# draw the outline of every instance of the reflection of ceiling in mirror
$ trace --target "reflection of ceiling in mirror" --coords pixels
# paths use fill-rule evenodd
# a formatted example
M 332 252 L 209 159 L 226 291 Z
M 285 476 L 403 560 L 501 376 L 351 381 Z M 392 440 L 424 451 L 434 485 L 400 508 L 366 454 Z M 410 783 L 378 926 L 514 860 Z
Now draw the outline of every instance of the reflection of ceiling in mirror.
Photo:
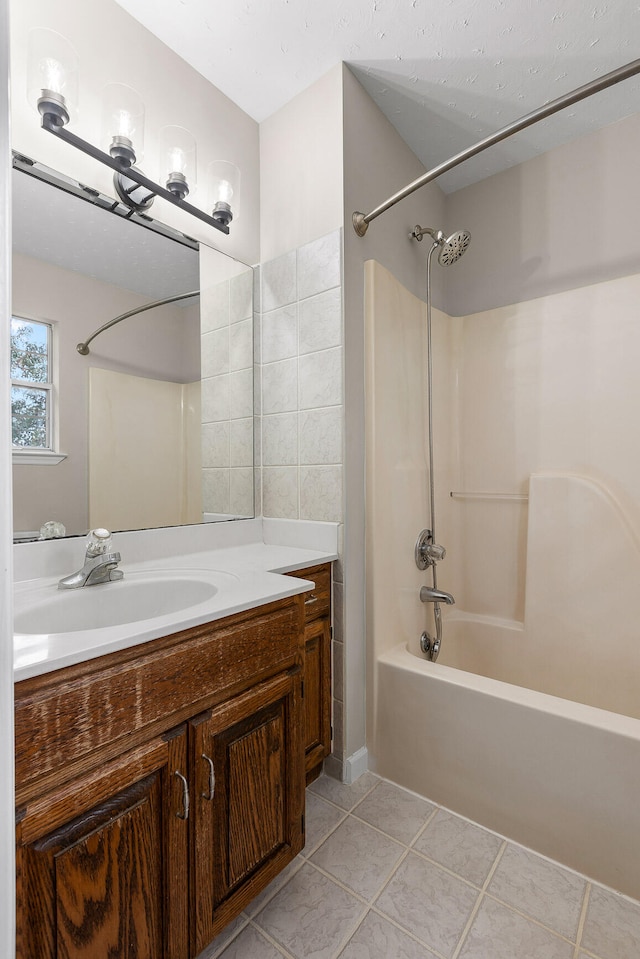
M 93 205 L 14 169 L 13 176 L 13 251 L 104 281 L 155 299 L 199 288 L 198 254 L 192 249 Z M 82 243 L 77 242 L 78 235 L 83 237 Z

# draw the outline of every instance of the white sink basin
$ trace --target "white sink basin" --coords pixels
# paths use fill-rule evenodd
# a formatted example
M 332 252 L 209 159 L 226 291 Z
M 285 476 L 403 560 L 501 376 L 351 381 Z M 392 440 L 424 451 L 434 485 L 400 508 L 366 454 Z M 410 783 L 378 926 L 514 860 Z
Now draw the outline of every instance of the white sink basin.
M 125 571 L 125 578 L 119 581 L 76 589 L 61 590 L 54 584 L 17 590 L 14 599 L 14 633 L 26 635 L 57 634 L 106 628 L 147 620 L 154 620 L 167 615 L 192 609 L 210 601 L 221 590 L 238 582 L 238 577 L 231 573 L 213 570 L 169 569 L 130 572 Z

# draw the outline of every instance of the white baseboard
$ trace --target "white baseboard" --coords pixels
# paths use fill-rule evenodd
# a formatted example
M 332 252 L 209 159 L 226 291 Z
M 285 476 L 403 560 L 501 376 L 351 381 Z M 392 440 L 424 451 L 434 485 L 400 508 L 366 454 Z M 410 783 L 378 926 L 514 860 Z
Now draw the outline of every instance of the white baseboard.
M 349 757 L 342 761 L 335 756 L 331 755 L 325 760 L 324 767 L 326 774 L 346 784 L 350 784 L 354 782 L 368 770 L 368 752 L 366 747 L 362 747 Z

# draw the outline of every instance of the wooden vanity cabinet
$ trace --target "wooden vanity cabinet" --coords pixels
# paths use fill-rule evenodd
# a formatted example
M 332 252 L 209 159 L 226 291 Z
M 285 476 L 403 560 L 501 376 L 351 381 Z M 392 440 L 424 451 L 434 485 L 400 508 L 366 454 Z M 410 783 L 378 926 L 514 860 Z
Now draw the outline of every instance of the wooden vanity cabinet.
M 330 753 L 332 736 L 331 717 L 331 564 L 323 564 L 293 572 L 289 575 L 313 581 L 315 586 L 311 592 L 304 594 L 305 626 L 304 630 L 305 652 L 305 690 L 304 705 L 305 725 L 304 730 L 306 783 L 312 782 L 322 771 L 323 761 Z
M 194 789 L 194 822 L 191 857 L 195 912 L 195 953 L 200 952 L 302 848 L 303 824 L 303 782 L 300 775 L 302 752 L 300 713 L 301 685 L 298 678 L 285 674 L 263 683 L 245 695 L 191 720 L 189 731 L 195 776 Z
M 90 774 L 77 779 L 34 802 L 17 826 L 17 956 L 44 959 L 94 959 L 111 956 L 133 959 L 156 959 L 163 956 L 188 957 L 189 937 L 187 886 L 187 821 L 184 817 L 184 792 L 174 770 L 186 770 L 186 731 L 184 726 L 167 737 L 159 738 Z
M 303 598 L 295 597 L 16 684 L 17 876 L 17 959 L 188 959 L 197 955 L 302 848 L 304 843 L 303 658 Z

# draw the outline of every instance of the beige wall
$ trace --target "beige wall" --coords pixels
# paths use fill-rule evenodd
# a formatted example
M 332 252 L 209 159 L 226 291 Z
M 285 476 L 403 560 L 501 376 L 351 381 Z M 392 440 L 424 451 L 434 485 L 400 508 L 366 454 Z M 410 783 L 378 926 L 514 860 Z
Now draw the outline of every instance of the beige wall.
M 89 356 L 79 355 L 74 347 L 104 322 L 148 301 L 146 297 L 16 253 L 13 258 L 13 310 L 17 315 L 51 321 L 54 325 L 54 362 L 57 368 L 59 385 L 59 447 L 68 457 L 56 466 L 14 466 L 14 521 L 16 530 L 38 530 L 45 521 L 54 519 L 63 523 L 69 533 L 83 532 L 89 527 L 87 474 L 88 371 L 93 365 L 126 373 L 180 382 L 194 380 L 193 356 L 197 354 L 199 367 L 199 315 L 197 307 L 174 305 L 139 315 L 106 332 L 91 345 Z
M 260 124 L 261 236 L 261 261 L 268 261 L 329 233 L 342 225 L 343 174 L 342 166 L 343 144 L 342 119 L 342 68 L 338 65 L 322 78 Z
M 462 261 L 446 271 L 446 310 L 455 316 L 514 303 L 636 272 L 640 261 L 640 235 L 637 229 L 640 206 L 636 177 L 637 159 L 640 152 L 640 114 L 636 114 L 446 197 L 446 218 L 449 229 L 466 228 L 472 233 L 472 244 Z
M 95 0 L 81 5 L 74 0 L 14 0 L 11 5 L 12 97 L 12 147 L 109 195 L 114 195 L 111 170 L 40 129 L 38 116 L 26 98 L 27 31 L 34 27 L 48 27 L 66 36 L 77 49 L 80 61 L 80 92 L 79 115 L 72 130 L 95 145 L 100 142 L 101 92 L 104 86 L 115 81 L 131 85 L 145 101 L 146 113 L 144 157 L 139 166 L 154 180 L 160 175 L 157 165 L 159 131 L 164 125 L 177 124 L 188 128 L 196 139 L 198 148 L 198 191 L 192 195 L 194 205 L 206 205 L 206 169 L 210 161 L 220 159 L 234 161 L 241 171 L 241 211 L 229 238 L 162 200 L 156 200 L 151 215 L 251 264 L 259 260 L 259 160 L 258 124 L 111 0 Z

